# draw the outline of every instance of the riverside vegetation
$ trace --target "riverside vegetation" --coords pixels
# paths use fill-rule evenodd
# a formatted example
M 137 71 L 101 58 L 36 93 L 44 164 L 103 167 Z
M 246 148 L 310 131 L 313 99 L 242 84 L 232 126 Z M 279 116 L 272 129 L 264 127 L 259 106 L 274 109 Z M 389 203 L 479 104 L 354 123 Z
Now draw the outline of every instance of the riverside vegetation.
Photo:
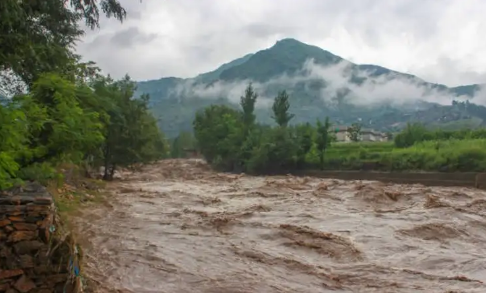
M 79 24 L 84 20 L 89 28 L 97 28 L 100 12 L 122 21 L 127 14 L 117 0 L 55 0 L 33 1 L 1 0 L 0 6 L 0 116 L 0 292 L 81 292 L 85 284 L 80 277 L 84 275 L 82 256 L 65 214 L 79 202 L 95 199 L 93 193 L 100 189 L 94 180 L 86 180 L 80 175 L 89 174 L 93 168 L 105 167 L 103 179 L 111 180 L 116 169 L 138 163 L 144 163 L 163 158 L 168 150 L 165 140 L 148 108 L 149 98 L 146 94 L 134 99 L 136 85 L 128 75 L 120 80 L 114 80 L 108 76 L 103 76 L 93 62 L 82 62 L 82 57 L 74 52 L 75 42 L 85 33 Z M 28 183 L 24 181 L 37 181 L 41 183 Z M 83 182 L 77 186 L 78 179 Z
M 132 98 L 137 85 L 127 76 L 119 80 L 103 76 L 93 62 L 81 62 L 81 57 L 74 52 L 75 41 L 85 33 L 79 24 L 83 19 L 89 28 L 98 27 L 98 19 L 101 11 L 109 17 L 114 17 L 122 22 L 127 14 L 118 1 L 74 0 L 69 2 L 56 0 L 34 1 L 3 0 L 0 5 L 0 71 L 3 91 L 8 92 L 11 97 L 1 96 L 0 107 L 0 189 L 8 188 L 24 180 L 38 180 L 43 182 L 58 178 L 57 166 L 66 163 L 87 168 L 105 166 L 104 179 L 111 179 L 116 168 L 161 159 L 168 150 L 165 140 L 148 108 L 149 97 L 145 94 L 138 98 Z
M 486 167 L 486 129 L 452 131 L 430 130 L 419 123 L 409 124 L 389 142 L 362 142 L 340 143 L 336 142 L 331 121 L 327 118 L 322 121 L 318 119 L 314 125 L 309 123 L 289 125 L 294 115 L 289 112 L 289 95 L 284 91 L 280 92 L 275 99 L 272 109 L 275 126 L 262 125 L 256 122 L 254 111 L 258 95 L 250 83 L 241 99 L 241 110 L 236 110 L 224 105 L 212 105 L 197 113 L 193 123 L 194 131 L 194 138 L 185 132 L 174 140 L 172 153 L 180 157 L 182 147 L 193 147 L 197 145 L 204 158 L 215 168 L 219 170 L 263 174 L 285 172 L 301 169 L 362 170 L 393 171 L 419 171 L 464 172 L 484 171 Z M 358 132 L 360 127 L 354 127 Z

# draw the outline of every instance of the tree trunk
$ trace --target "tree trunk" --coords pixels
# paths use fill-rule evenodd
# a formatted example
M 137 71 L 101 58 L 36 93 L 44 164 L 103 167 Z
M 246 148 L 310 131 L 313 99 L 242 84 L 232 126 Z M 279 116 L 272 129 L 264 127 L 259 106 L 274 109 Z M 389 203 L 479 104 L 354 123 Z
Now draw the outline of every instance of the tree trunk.
M 319 154 L 320 169 L 323 170 L 324 168 L 324 152 L 322 149 Z
M 110 180 L 113 180 L 114 176 L 114 175 L 116 168 L 115 164 L 113 164 L 110 169 Z
M 110 150 L 108 146 L 105 146 L 105 147 L 103 151 L 104 155 L 104 174 L 102 179 L 106 181 L 109 181 L 113 178 L 110 178 Z
M 106 164 L 105 163 L 104 170 L 104 174 L 102 179 L 106 181 L 109 181 L 113 178 L 110 178 L 110 174 L 109 170 L 110 170 L 109 166 Z

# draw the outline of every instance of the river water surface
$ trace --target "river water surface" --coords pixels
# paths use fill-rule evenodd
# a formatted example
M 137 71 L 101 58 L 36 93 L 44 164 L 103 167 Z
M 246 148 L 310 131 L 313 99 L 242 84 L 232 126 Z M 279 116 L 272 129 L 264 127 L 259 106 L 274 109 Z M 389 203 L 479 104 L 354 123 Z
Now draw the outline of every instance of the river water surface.
M 86 211 L 74 221 L 84 241 L 88 275 L 100 286 L 100 292 L 176 293 L 327 292 L 430 292 L 486 292 L 486 225 L 486 192 L 473 189 L 390 184 L 362 181 L 348 181 L 287 176 L 273 177 L 256 177 L 215 173 L 202 162 L 195 160 L 168 160 L 146 167 L 139 172 L 121 174 L 122 179 L 108 185 L 111 194 L 109 207 L 102 206 Z

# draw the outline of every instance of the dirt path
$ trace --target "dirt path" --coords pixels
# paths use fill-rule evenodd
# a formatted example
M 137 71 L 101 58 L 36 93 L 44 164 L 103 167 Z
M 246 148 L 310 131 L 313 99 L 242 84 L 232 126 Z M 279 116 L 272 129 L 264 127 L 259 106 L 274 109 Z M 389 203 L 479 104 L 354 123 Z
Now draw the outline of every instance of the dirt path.
M 438 188 L 293 177 L 255 177 L 220 174 L 209 171 L 206 165 L 194 160 L 169 160 L 146 168 L 143 172 L 121 175 L 125 178 L 108 186 L 112 191 L 111 208 L 102 207 L 88 211 L 76 221 L 82 236 L 90 244 L 86 250 L 89 274 L 101 283 L 120 292 L 172 292 L 176 293 L 191 292 L 235 293 L 240 292 L 394 292 L 486 292 L 486 225 L 486 192 L 463 188 Z

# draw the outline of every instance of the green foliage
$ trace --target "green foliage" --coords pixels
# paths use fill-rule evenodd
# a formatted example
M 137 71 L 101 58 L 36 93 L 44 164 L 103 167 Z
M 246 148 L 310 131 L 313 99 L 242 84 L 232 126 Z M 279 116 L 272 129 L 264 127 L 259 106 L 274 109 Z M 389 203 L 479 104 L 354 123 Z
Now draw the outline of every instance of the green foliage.
M 197 147 L 197 142 L 193 134 L 189 132 L 181 132 L 176 138 L 172 140 L 170 151 L 170 156 L 173 158 L 185 158 L 186 154 L 185 150 L 188 149 L 196 149 Z
M 76 64 L 80 61 L 80 56 L 76 55 L 72 49 L 77 41 L 84 33 L 80 26 L 80 21 L 85 20 L 86 24 L 92 28 L 98 27 L 100 8 L 107 17 L 113 16 L 121 21 L 125 18 L 126 12 L 117 0 L 72 0 L 68 1 L 56 0 L 30 1 L 3 0 L 0 3 L 0 55 L 0 74 L 4 89 L 18 93 L 23 84 L 29 87 L 45 72 L 72 73 L 75 68 L 79 68 Z
M 486 138 L 486 129 L 482 128 L 471 130 L 473 129 L 467 129 L 452 131 L 440 130 L 428 130 L 424 125 L 417 123 L 412 124 L 407 124 L 406 128 L 395 136 L 394 141 L 396 147 L 400 148 L 409 147 L 419 142 L 428 141 L 432 141 L 436 140 L 438 141 L 454 139 L 461 139 L 459 140 Z
M 107 116 L 104 120 L 104 140 L 101 146 L 101 152 L 93 155 L 98 156 L 103 163 L 105 172 L 104 179 L 111 180 L 117 167 L 124 167 L 132 165 L 136 163 L 147 163 L 164 157 L 168 150 L 165 139 L 159 130 L 157 126 L 155 118 L 149 113 L 148 108 L 149 99 L 148 95 L 144 95 L 138 99 L 133 98 L 133 94 L 136 88 L 136 84 L 132 81 L 129 76 L 125 76 L 122 80 L 114 81 L 110 78 L 102 78 L 93 83 L 94 93 L 98 98 L 100 102 L 100 107 Z
M 74 53 L 75 42 L 84 34 L 79 22 L 83 19 L 90 28 L 98 27 L 100 11 L 108 17 L 114 17 L 122 22 L 127 13 L 117 0 L 64 0 L 26 1 L 6 0 L 0 2 L 0 82 L 0 89 L 13 95 L 12 99 L 0 99 L 0 189 L 8 188 L 24 179 L 46 182 L 60 177 L 55 168 L 65 162 L 82 166 L 105 166 L 105 179 L 111 179 L 117 167 L 149 162 L 166 157 L 168 149 L 165 139 L 157 125 L 157 121 L 148 110 L 149 98 L 147 94 L 134 99 L 136 84 L 127 76 L 119 82 L 100 75 L 99 70 L 93 62 L 81 62 L 82 57 Z M 27 94 L 18 94 L 26 89 Z
M 441 172 L 484 172 L 486 168 L 486 129 L 455 131 L 429 131 L 417 124 L 408 127 L 396 136 L 395 142 L 377 143 L 335 144 L 328 151 L 325 165 L 326 169 L 354 170 L 413 171 L 419 170 Z
M 281 127 L 286 127 L 290 121 L 295 115 L 289 113 L 290 104 L 289 103 L 289 97 L 285 90 L 280 92 L 279 92 L 277 96 L 275 97 L 274 102 L 272 108 L 273 114 L 272 119 L 274 119 L 277 124 Z
M 26 128 L 26 118 L 25 114 L 9 105 L 5 106 L 0 104 L 0 190 L 2 189 L 11 187 L 14 182 L 13 180 L 16 178 L 16 174 L 20 167 L 19 163 L 16 160 L 26 148 L 25 146 L 28 141 L 28 131 Z
M 349 137 L 351 141 L 356 142 L 360 141 L 361 137 L 361 131 L 362 125 L 359 123 L 353 123 L 352 122 L 351 127 L 350 126 L 347 130 Z
M 264 130 L 260 143 L 252 151 L 250 159 L 245 164 L 247 171 L 254 173 L 271 173 L 294 169 L 297 165 L 299 157 L 299 146 L 292 130 L 282 127 L 278 127 L 274 128 L 269 128 Z
M 275 119 L 279 126 L 273 127 L 255 124 L 252 119 L 252 113 L 257 97 L 250 84 L 246 91 L 245 97 L 242 97 L 242 112 L 226 106 L 218 105 L 213 105 L 197 113 L 194 122 L 194 131 L 200 151 L 209 163 L 219 169 L 229 171 L 244 171 L 254 173 L 277 173 L 287 170 L 302 168 L 305 164 L 306 157 L 315 144 L 316 129 L 309 123 L 295 126 L 288 126 L 288 122 L 294 116 L 288 113 L 289 106 L 287 94 L 283 91 L 277 97 L 274 104 L 275 114 Z
M 33 85 L 31 94 L 14 98 L 27 115 L 31 125 L 31 148 L 34 152 L 34 158 L 24 160 L 24 164 L 49 161 L 56 162 L 67 161 L 80 164 L 85 153 L 89 151 L 94 146 L 100 145 L 103 140 L 102 129 L 98 113 L 81 107 L 77 96 L 76 85 L 54 74 L 47 74 L 41 76 Z
M 324 154 L 326 150 L 331 144 L 331 140 L 332 140 L 330 132 L 331 123 L 328 117 L 327 116 L 323 125 L 320 121 L 321 120 L 317 120 L 316 127 L 317 132 L 316 141 L 316 146 L 319 153 L 319 165 L 322 170 L 324 167 Z
M 457 171 L 470 172 L 484 172 L 486 169 L 486 154 L 485 150 L 486 144 L 486 139 L 477 139 L 459 140 L 453 139 L 446 141 L 441 141 L 439 150 L 437 147 L 437 141 L 425 141 L 405 149 L 396 149 L 389 153 L 384 154 L 380 159 L 384 169 L 391 170 L 417 170 L 453 172 Z
M 243 121 L 247 128 L 251 128 L 254 124 L 256 119 L 256 117 L 254 113 L 255 108 L 255 104 L 258 96 L 254 90 L 251 83 L 250 83 L 246 89 L 245 91 L 245 95 L 240 98 L 240 105 L 242 109 L 243 113 Z
M 400 148 L 413 146 L 412 145 L 416 142 L 422 141 L 427 139 L 427 136 L 431 133 L 422 125 L 417 123 L 411 124 L 409 123 L 404 130 L 394 137 L 394 141 L 396 146 Z
M 423 171 L 455 172 L 460 171 L 486 171 L 486 129 L 454 131 L 429 130 L 419 124 L 410 124 L 401 132 L 396 135 L 394 141 L 386 142 L 372 142 L 336 143 L 332 131 L 332 125 L 329 118 L 322 122 L 318 120 L 314 126 L 308 123 L 286 126 L 285 119 L 278 126 L 272 127 L 259 124 L 255 124 L 250 131 L 246 131 L 244 110 L 239 111 L 227 106 L 213 105 L 197 114 L 194 123 L 194 132 L 202 154 L 212 166 L 221 170 L 237 172 L 243 171 L 256 174 L 283 173 L 304 168 L 317 168 L 331 170 Z M 355 141 L 359 139 L 360 125 L 355 123 L 350 128 L 354 129 Z M 288 104 L 284 102 L 283 109 L 288 109 Z M 286 114 L 281 117 L 290 117 Z
M 209 163 L 211 163 L 217 167 L 226 170 L 235 168 L 238 163 L 239 148 L 244 140 L 244 126 L 241 113 L 229 107 L 219 105 L 215 105 L 207 108 L 202 111 L 197 113 L 194 122 L 194 130 L 195 136 L 198 142 L 199 149 Z
M 4 106 L 0 106 L 0 188 L 7 188 L 20 179 L 46 181 L 57 177 L 54 167 L 62 163 L 71 163 L 82 165 L 89 161 L 93 166 L 103 165 L 105 169 L 105 179 L 111 179 L 117 166 L 128 166 L 138 163 L 144 163 L 163 158 L 168 150 L 165 139 L 157 126 L 156 120 L 148 110 L 148 95 L 138 99 L 133 98 L 135 84 L 127 77 L 119 81 L 114 81 L 109 78 L 100 78 L 89 87 L 83 84 L 76 84 L 56 74 L 49 73 L 41 75 L 33 84 L 30 94 L 16 96 Z
M 315 129 L 314 129 L 310 123 L 306 123 L 304 124 L 300 124 L 295 127 L 295 131 L 297 142 L 299 146 L 299 152 L 298 159 L 299 157 L 299 162 L 305 162 L 305 158 L 306 156 L 311 150 L 314 144 Z

